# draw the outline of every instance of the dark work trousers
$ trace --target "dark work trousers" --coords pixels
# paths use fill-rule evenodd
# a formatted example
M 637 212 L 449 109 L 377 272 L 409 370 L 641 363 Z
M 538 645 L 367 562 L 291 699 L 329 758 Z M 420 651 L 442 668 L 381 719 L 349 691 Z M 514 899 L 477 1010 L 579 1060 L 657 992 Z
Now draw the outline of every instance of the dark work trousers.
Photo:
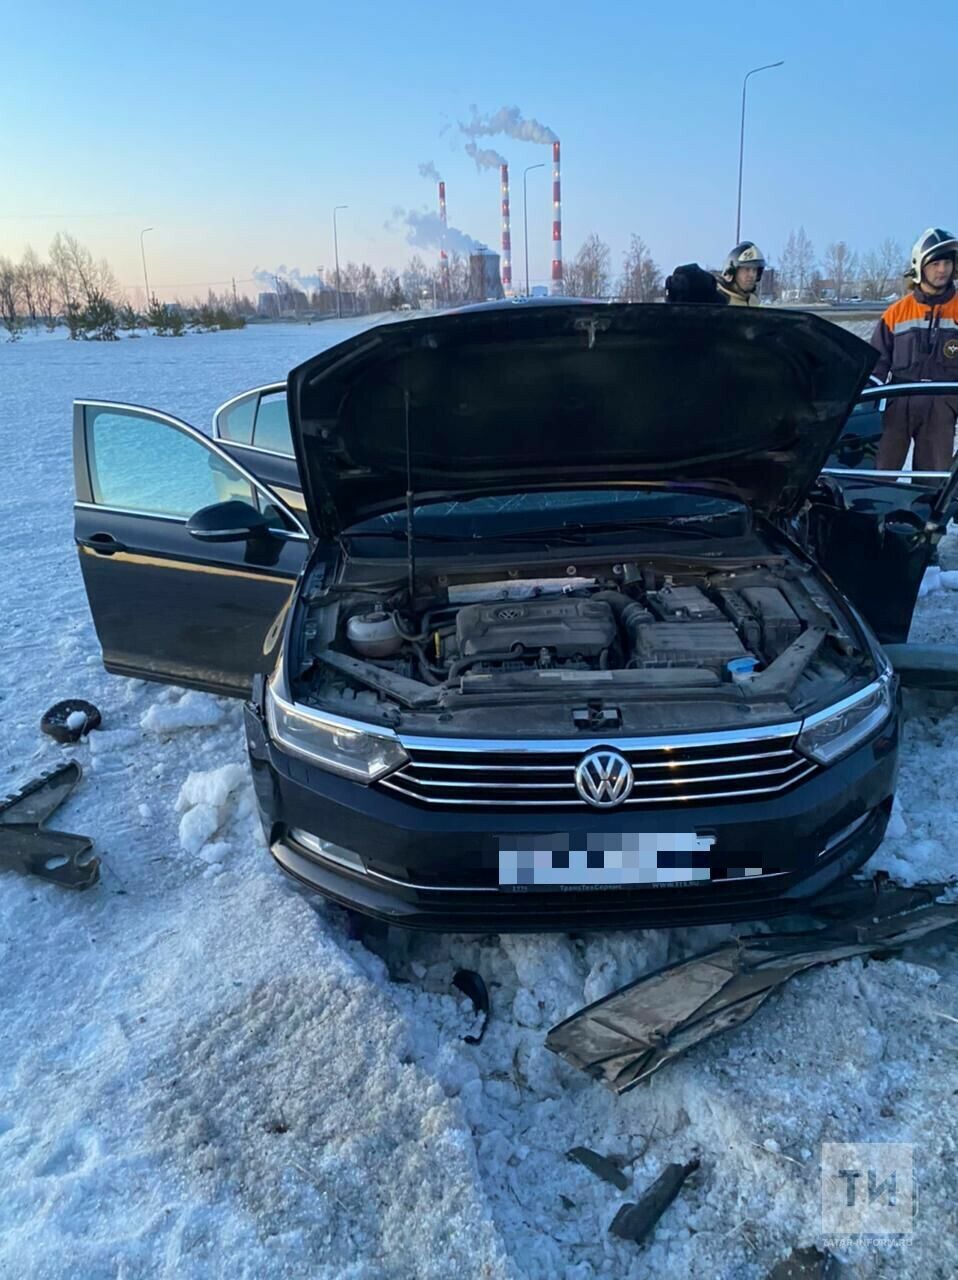
M 883 417 L 882 433 L 877 456 L 877 468 L 884 470 L 902 470 L 911 442 L 915 445 L 911 468 L 916 471 L 949 471 L 952 465 L 958 400 L 950 397 L 910 396 L 888 401 Z

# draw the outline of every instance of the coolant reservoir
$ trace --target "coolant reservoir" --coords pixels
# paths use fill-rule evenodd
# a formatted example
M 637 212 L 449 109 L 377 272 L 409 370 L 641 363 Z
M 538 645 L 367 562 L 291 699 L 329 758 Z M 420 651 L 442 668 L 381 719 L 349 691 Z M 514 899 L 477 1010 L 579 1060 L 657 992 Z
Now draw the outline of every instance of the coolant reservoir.
M 369 658 L 385 658 L 398 653 L 402 647 L 403 641 L 395 623 L 390 615 L 381 611 L 362 614 L 357 614 L 350 617 L 347 623 L 347 638 L 357 653 Z

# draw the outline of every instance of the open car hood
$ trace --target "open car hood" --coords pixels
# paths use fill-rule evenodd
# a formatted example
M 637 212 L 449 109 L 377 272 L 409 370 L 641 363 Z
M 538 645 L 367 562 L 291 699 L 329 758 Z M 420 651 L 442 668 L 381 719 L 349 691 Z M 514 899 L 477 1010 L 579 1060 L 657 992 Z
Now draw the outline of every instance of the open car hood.
M 570 302 L 562 305 L 497 304 L 379 326 L 325 351 L 291 371 L 288 381 L 290 422 L 313 527 L 327 534 L 406 501 L 407 479 L 418 500 L 537 489 L 659 484 L 704 488 L 746 501 L 759 513 L 775 518 L 795 509 L 817 477 L 877 357 L 871 346 L 829 321 L 801 312 L 667 304 L 639 305 Z

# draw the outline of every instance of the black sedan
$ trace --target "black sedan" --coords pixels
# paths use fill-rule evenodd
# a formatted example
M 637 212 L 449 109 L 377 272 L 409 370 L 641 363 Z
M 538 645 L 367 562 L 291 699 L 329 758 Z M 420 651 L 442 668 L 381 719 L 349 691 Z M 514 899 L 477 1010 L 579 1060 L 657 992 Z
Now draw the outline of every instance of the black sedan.
M 157 411 L 93 400 L 75 403 L 76 542 L 107 670 L 244 697 L 252 772 L 272 855 L 289 874 L 349 907 L 400 924 L 487 931 L 689 923 L 759 917 L 789 910 L 862 864 L 881 840 L 893 800 L 898 746 L 897 681 L 881 645 L 906 638 L 922 575 L 951 508 L 956 476 L 907 478 L 867 470 L 868 447 L 849 440 L 856 402 L 913 392 L 908 387 L 863 393 L 875 353 L 830 322 L 798 313 L 673 306 L 502 304 L 387 325 L 359 334 L 292 371 L 286 384 L 246 392 L 217 411 L 215 440 Z

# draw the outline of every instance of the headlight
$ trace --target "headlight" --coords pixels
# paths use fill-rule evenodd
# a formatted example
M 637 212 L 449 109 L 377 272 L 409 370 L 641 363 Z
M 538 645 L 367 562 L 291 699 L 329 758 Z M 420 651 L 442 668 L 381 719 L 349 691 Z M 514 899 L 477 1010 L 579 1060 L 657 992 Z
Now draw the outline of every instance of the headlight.
M 271 738 L 287 751 L 321 767 L 364 783 L 370 783 L 402 764 L 408 757 L 395 736 L 372 732 L 360 726 L 298 707 L 275 695 L 271 687 L 267 684 L 266 703 L 267 720 Z
M 822 764 L 830 764 L 848 753 L 878 730 L 889 717 L 893 709 L 892 681 L 888 675 L 883 676 L 858 694 L 831 708 L 805 720 L 802 732 L 798 736 L 796 745 L 806 755 Z

